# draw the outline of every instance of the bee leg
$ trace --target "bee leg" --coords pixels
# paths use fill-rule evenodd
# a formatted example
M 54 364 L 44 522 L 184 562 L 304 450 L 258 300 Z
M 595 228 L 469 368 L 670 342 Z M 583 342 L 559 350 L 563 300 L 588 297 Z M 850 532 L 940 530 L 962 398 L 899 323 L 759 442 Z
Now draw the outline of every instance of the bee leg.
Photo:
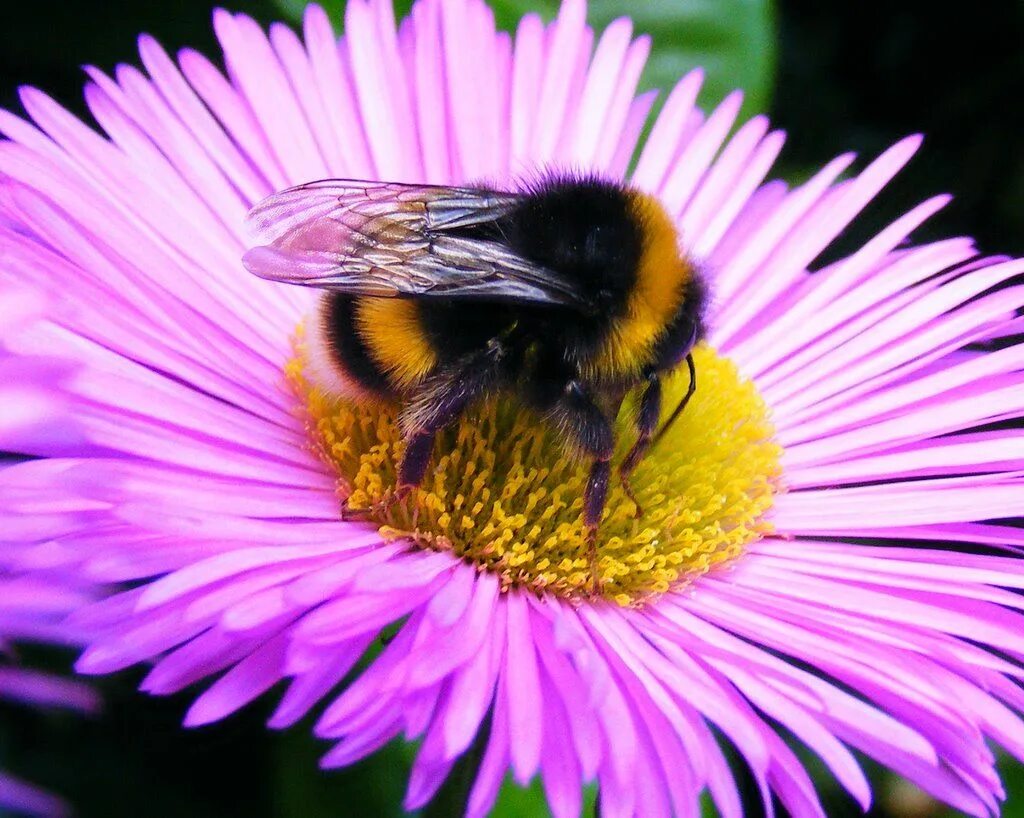
M 342 521 L 357 521 L 364 522 L 378 519 L 390 511 L 393 506 L 403 499 L 407 492 L 398 493 L 397 491 L 387 495 L 382 499 L 363 508 L 349 509 L 346 500 L 342 502 L 341 517 Z
M 436 427 L 417 431 L 407 439 L 406 448 L 398 472 L 398 477 L 395 495 L 404 497 L 414 488 L 420 485 L 427 470 L 437 432 L 446 425 L 448 420 Z
M 619 467 L 619 475 L 622 487 L 636 508 L 635 515 L 639 519 L 643 514 L 643 510 L 635 496 L 629 481 L 631 474 L 643 459 L 649 447 L 660 416 L 662 400 L 662 394 L 660 378 L 656 372 L 648 372 L 647 377 L 647 385 L 641 398 L 636 424 L 638 435 L 637 439 Z
M 346 497 L 341 500 L 341 519 L 344 521 L 359 521 L 367 518 L 368 514 L 368 509 L 354 509 L 349 507 L 349 498 Z
M 436 428 L 417 431 L 408 436 L 402 460 L 399 466 L 397 484 L 394 490 L 382 499 L 364 509 L 349 509 L 344 501 L 342 507 L 342 518 L 348 520 L 363 520 L 384 515 L 395 505 L 408 496 L 413 489 L 420 485 L 425 474 L 432 452 L 435 436 L 443 425 Z
M 486 394 L 500 379 L 501 366 L 507 351 L 499 339 L 493 339 L 484 350 L 469 356 L 437 373 L 425 382 L 414 397 L 403 418 L 403 427 L 408 429 L 405 451 L 398 470 L 396 495 L 405 496 L 414 488 L 420 485 L 426 473 L 437 434 L 456 420 L 470 403 Z
M 555 426 L 565 431 L 574 449 L 593 460 L 585 487 L 583 502 L 583 521 L 587 531 L 587 540 L 593 586 L 591 591 L 596 595 L 600 593 L 600 577 L 598 572 L 597 533 L 607 495 L 610 477 L 610 462 L 614 449 L 614 440 L 611 423 L 595 402 L 582 382 L 573 378 L 566 383 L 560 396 L 548 413 Z
M 675 421 L 682 413 L 695 393 L 697 387 L 695 363 L 691 352 L 686 354 L 685 359 L 688 368 L 689 380 L 688 388 L 686 392 L 671 414 L 653 440 L 651 446 L 656 446 L 664 437 L 667 432 Z
M 595 460 L 592 465 L 588 477 L 584 494 L 584 521 L 587 531 L 588 554 L 592 581 L 592 595 L 600 595 L 601 581 L 598 569 L 597 534 L 602 513 L 606 500 L 610 476 L 610 467 L 609 460 Z

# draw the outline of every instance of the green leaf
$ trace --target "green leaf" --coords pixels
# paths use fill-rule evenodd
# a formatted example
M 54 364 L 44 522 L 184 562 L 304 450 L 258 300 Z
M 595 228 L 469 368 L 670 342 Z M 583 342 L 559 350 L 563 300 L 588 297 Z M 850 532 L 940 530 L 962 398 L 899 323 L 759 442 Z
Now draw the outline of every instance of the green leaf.
M 312 737 L 308 725 L 303 724 L 272 738 L 276 752 L 273 814 L 279 818 L 336 818 L 340 815 L 371 815 L 383 818 L 401 818 L 406 815 L 402 807 L 402 800 L 408 778 L 410 763 L 409 745 L 400 740 L 393 741 L 367 758 L 350 767 L 338 770 L 322 771 L 317 770 L 319 760 L 331 745 Z
M 733 90 L 739 88 L 745 91 L 744 110 L 747 114 L 765 111 L 770 102 L 775 66 L 775 28 L 771 0 L 650 0 L 630 6 L 618 0 L 591 0 L 589 16 L 593 24 L 600 27 L 627 13 L 633 19 L 636 31 L 651 33 L 654 47 L 642 81 L 643 88 L 660 88 L 667 91 L 687 72 L 700 65 L 706 70 L 706 79 L 701 98 L 705 107 L 716 103 Z
M 305 7 L 309 4 L 309 0 L 273 0 L 285 17 L 295 23 L 301 23 Z M 337 29 L 341 30 L 341 22 L 344 16 L 345 0 L 316 0 L 317 4 L 325 10 Z
M 998 769 L 1000 777 L 1006 788 L 1006 800 L 1002 807 L 1002 818 L 1024 818 L 1024 772 L 1021 762 L 1004 752 L 999 753 Z
M 737 87 L 745 91 L 744 115 L 765 111 L 770 103 L 775 69 L 775 21 L 772 0 L 646 0 L 642 3 L 629 3 L 624 0 L 590 0 L 589 21 L 599 32 L 617 17 L 631 16 L 637 33 L 650 33 L 653 37 L 653 49 L 641 83 L 644 89 L 659 88 L 667 92 L 688 71 L 700 65 L 705 69 L 707 78 L 701 96 L 701 103 L 709 108 Z M 558 0 L 490 0 L 499 28 L 512 31 L 525 13 L 536 11 L 549 21 L 558 12 Z M 291 19 L 300 19 L 305 0 L 274 0 Z M 344 0 L 323 0 L 332 20 L 341 21 Z M 406 14 L 411 4 L 410 0 L 398 0 L 396 14 Z
M 526 787 L 519 786 L 509 774 L 503 784 L 496 802 L 490 814 L 490 818 L 547 818 L 551 815 L 540 779 L 536 778 Z M 592 785 L 584 789 L 584 803 L 581 815 L 587 818 L 594 815 L 594 806 L 596 798 L 596 788 Z

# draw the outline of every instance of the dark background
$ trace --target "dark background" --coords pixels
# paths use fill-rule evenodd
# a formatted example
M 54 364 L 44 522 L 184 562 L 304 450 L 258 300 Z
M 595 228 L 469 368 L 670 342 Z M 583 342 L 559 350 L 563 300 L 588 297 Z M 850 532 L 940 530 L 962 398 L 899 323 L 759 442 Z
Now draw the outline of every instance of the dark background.
M 982 0 L 973 4 L 908 0 L 837 3 L 814 0 L 782 0 L 777 4 L 780 20 L 779 69 L 771 111 L 775 122 L 789 130 L 785 159 L 796 166 L 820 164 L 841 149 L 849 148 L 874 156 L 900 136 L 916 131 L 927 135 L 923 150 L 897 181 L 879 209 L 891 215 L 933 193 L 951 192 L 957 199 L 921 236 L 974 235 L 985 252 L 1024 254 L 1024 70 L 1024 4 L 1016 0 Z
M 974 235 L 983 251 L 1024 254 L 1024 4 L 1016 0 L 989 0 L 964 5 L 920 1 L 824 3 L 819 0 L 779 0 L 775 7 L 777 30 L 776 76 L 770 109 L 774 123 L 790 133 L 780 172 L 796 180 L 848 148 L 871 158 L 904 134 L 925 132 L 925 149 L 844 241 L 851 246 L 911 205 L 938 192 L 953 192 L 956 202 L 922 230 L 919 236 Z M 82 815 L 106 818 L 227 817 L 397 815 L 409 754 L 397 746 L 350 770 L 321 776 L 314 767 L 320 750 L 303 725 L 282 736 L 268 733 L 262 722 L 270 710 L 266 698 L 240 716 L 196 732 L 179 727 L 191 694 L 156 701 L 132 693 L 142 675 L 134 671 L 100 683 L 108 704 L 104 719 L 85 720 L 62 714 L 37 714 L 0 705 L 0 765 L 67 795 Z M 136 33 L 150 31 L 171 51 L 188 44 L 212 56 L 218 53 L 210 25 L 210 4 L 204 0 L 81 3 L 46 0 L 7 2 L 0 11 L 0 105 L 19 111 L 15 89 L 21 82 L 40 86 L 77 112 L 82 112 L 80 64 L 93 63 L 107 70 L 120 61 L 134 61 Z M 908 817 L 947 814 L 942 809 L 877 771 L 872 778 L 883 783 L 872 815 Z M 537 793 L 509 792 L 502 803 L 503 815 L 537 814 Z M 823 779 L 820 790 L 830 815 L 857 814 L 860 810 Z M 271 0 L 225 3 L 267 22 L 281 16 Z M 1012 796 L 1006 815 L 1024 814 L 1024 791 Z M 1003 773 L 1012 794 L 1022 771 L 1006 766 Z M 56 665 L 64 658 L 41 654 L 35 658 Z

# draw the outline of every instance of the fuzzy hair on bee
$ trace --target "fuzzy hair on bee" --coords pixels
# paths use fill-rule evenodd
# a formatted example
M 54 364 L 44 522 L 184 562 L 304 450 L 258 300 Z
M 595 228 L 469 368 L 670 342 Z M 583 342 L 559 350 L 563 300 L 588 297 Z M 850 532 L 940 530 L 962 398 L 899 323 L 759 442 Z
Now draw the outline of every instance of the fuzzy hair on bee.
M 661 411 L 661 379 L 686 361 L 690 372 L 690 389 L 667 423 L 677 417 L 697 385 L 691 350 L 705 335 L 706 288 L 698 267 L 682 250 L 674 223 L 657 198 L 623 184 L 585 175 L 549 175 L 516 191 L 338 180 L 316 181 L 274 194 L 251 210 L 249 221 L 258 243 L 242 260 L 256 276 L 324 290 L 309 328 L 311 374 L 326 391 L 352 399 L 398 401 L 406 446 L 394 497 L 420 484 L 428 466 L 436 435 L 475 402 L 495 393 L 514 392 L 555 427 L 569 454 L 591 461 L 582 513 L 593 542 L 607 496 L 614 447 L 613 423 L 626 393 L 640 389 L 634 444 L 618 468 L 623 485 L 655 440 Z

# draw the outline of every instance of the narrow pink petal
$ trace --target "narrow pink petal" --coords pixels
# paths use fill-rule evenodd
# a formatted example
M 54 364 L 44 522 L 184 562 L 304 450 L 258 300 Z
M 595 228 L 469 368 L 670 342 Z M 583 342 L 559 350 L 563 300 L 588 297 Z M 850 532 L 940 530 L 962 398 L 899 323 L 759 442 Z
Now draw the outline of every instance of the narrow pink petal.
M 294 31 L 287 25 L 277 23 L 272 25 L 269 32 L 271 45 L 287 78 L 291 91 L 299 105 L 318 149 L 318 155 L 322 160 L 326 175 L 338 177 L 344 173 L 344 160 L 337 154 L 331 124 L 316 86 L 316 82 L 308 54 Z
M 270 190 L 287 187 L 289 178 L 270 145 L 269 138 L 258 122 L 246 99 L 220 72 L 206 57 L 191 49 L 185 49 L 178 54 L 182 73 L 229 135 L 270 183 Z
M 93 642 L 77 661 L 75 668 L 80 674 L 104 674 L 119 670 L 148 659 L 196 637 L 208 627 L 209 621 L 185 621 L 179 611 L 173 610 L 169 612 L 151 613 L 133 618 L 129 627 L 105 640 Z
M 403 800 L 404 810 L 411 811 L 419 809 L 428 804 L 447 777 L 455 763 L 455 759 L 440 759 L 432 751 L 432 735 L 428 734 L 412 767 L 406 794 Z
M 531 153 L 534 162 L 542 164 L 552 159 L 564 124 L 573 72 L 581 48 L 586 39 L 585 13 L 587 8 L 582 0 L 563 0 L 558 16 L 549 31 L 544 72 L 539 96 L 530 102 L 544 113 L 533 134 Z
M 369 544 L 366 549 L 346 554 L 344 559 L 335 559 L 328 562 L 322 568 L 307 571 L 288 584 L 285 595 L 291 603 L 312 607 L 330 599 L 352 587 L 364 573 L 383 563 L 389 563 L 395 556 L 394 550 L 383 547 L 379 544 Z
M 649 701 L 652 712 L 658 713 L 659 727 L 648 729 L 655 732 L 672 731 L 682 745 L 684 755 L 690 759 L 685 770 L 678 770 L 679 774 L 691 773 L 702 776 L 701 748 L 695 730 L 684 712 L 678 706 L 657 678 L 642 665 L 626 667 L 622 664 L 626 644 L 637 635 L 621 629 L 617 632 L 611 628 L 613 617 L 609 616 L 608 621 L 592 616 L 585 616 L 589 627 L 595 635 L 595 643 L 608 645 L 603 651 L 610 666 L 615 668 L 623 686 L 628 692 L 633 706 L 648 710 L 645 703 Z
M 470 745 L 485 716 L 494 694 L 500 669 L 503 664 L 506 635 L 506 618 L 496 609 L 490 623 L 490 628 L 483 645 L 469 663 L 456 675 L 452 684 L 452 699 L 459 705 L 452 708 L 443 722 L 445 751 L 450 759 L 465 751 Z
M 769 780 L 773 789 L 778 795 L 782 804 L 793 818 L 826 818 L 823 808 L 816 794 L 812 783 L 803 766 L 786 744 L 773 732 L 769 732 L 768 738 L 772 745 L 773 753 L 776 763 Z
M 708 258 L 719 249 L 719 244 L 761 184 L 781 150 L 786 135 L 778 130 L 769 134 L 760 144 L 754 154 L 729 189 L 728 194 L 719 206 L 706 226 L 693 236 L 695 240 L 692 251 L 697 258 Z
M 284 653 L 287 643 L 286 638 L 284 634 L 272 639 L 248 657 L 237 664 L 193 703 L 185 717 L 184 723 L 186 727 L 196 727 L 216 721 L 237 710 L 254 699 L 274 685 L 281 678 Z
M 716 279 L 717 297 L 729 305 L 733 296 L 765 260 L 769 255 L 821 198 L 837 178 L 853 162 L 853 155 L 846 154 L 832 161 L 807 182 L 790 193 L 728 259 L 718 258 L 719 272 Z M 720 326 L 716 330 L 725 339 L 730 335 Z
M 493 136 L 494 123 L 488 117 L 488 106 L 483 98 L 489 87 L 476 72 L 486 75 L 485 58 L 475 52 L 475 48 L 464 44 L 475 42 L 472 33 L 472 12 L 468 3 L 440 3 L 441 40 L 443 47 L 443 76 L 446 81 L 450 150 L 459 178 L 471 180 L 481 178 L 498 170 L 496 162 L 488 160 L 488 148 L 495 148 Z M 491 132 L 490 146 L 481 137 L 484 132 Z
M 342 62 L 338 46 L 330 21 L 322 8 L 314 3 L 305 7 L 304 22 L 304 35 L 317 91 L 330 125 L 334 148 L 327 153 L 336 156 L 344 176 L 352 178 L 374 178 L 376 174 L 366 138 L 364 122 L 358 111 L 350 74 Z
M 700 68 L 688 73 L 672 90 L 642 150 L 632 182 L 642 189 L 652 192 L 659 191 L 671 163 L 681 146 L 681 133 L 691 113 L 705 75 Z
M 194 196 L 182 196 L 181 188 L 168 190 L 174 204 L 195 217 L 199 232 L 207 232 L 209 226 L 221 223 L 225 229 L 217 233 L 223 242 L 238 236 L 238 230 L 248 205 L 228 183 L 218 167 L 185 129 L 153 86 L 136 69 L 120 65 L 116 73 L 120 86 L 95 69 L 86 69 L 97 86 L 87 86 L 86 94 L 92 111 L 109 135 L 153 171 L 166 159 L 173 167 L 173 171 L 163 174 L 174 182 L 173 177 L 180 176 Z M 150 146 L 138 138 L 135 128 L 150 138 L 159 152 L 147 150 Z M 122 113 L 131 123 L 123 122 L 118 115 Z
M 720 208 L 723 199 L 731 192 L 737 176 L 750 165 L 752 156 L 768 131 L 769 124 L 766 117 L 758 116 L 745 123 L 727 143 L 690 200 L 680 214 L 678 225 L 681 236 L 701 236 L 705 225 Z
M 563 652 L 558 648 L 548 627 L 535 622 L 534 632 L 538 645 L 537 650 L 544 672 L 542 685 L 560 698 L 565 707 L 572 740 L 580 765 L 580 772 L 585 781 L 593 780 L 599 768 L 603 752 L 601 733 L 588 702 L 578 695 L 582 680 Z
M 615 178 L 623 177 L 637 145 L 643 127 L 657 95 L 657 91 L 649 91 L 634 97 L 637 86 L 651 49 L 651 39 L 646 36 L 639 36 L 630 44 L 614 96 L 610 102 L 606 121 L 600 132 L 601 137 L 593 164 L 597 168 L 605 168 Z M 572 162 L 577 165 L 580 161 L 573 157 Z
M 559 738 L 567 733 L 568 722 L 561 703 L 557 697 L 547 699 L 545 728 L 541 767 L 541 774 L 548 805 L 554 818 L 575 818 L 580 815 L 582 804 L 579 764 L 572 746 Z
M 807 467 L 792 471 L 787 481 L 791 489 L 862 482 L 873 479 L 939 476 L 946 474 L 1016 470 L 1024 469 L 1024 442 L 1019 435 L 1007 434 L 997 438 L 977 441 L 956 439 L 948 443 L 941 441 L 911 444 L 891 453 L 856 458 L 838 463 Z
M 268 722 L 268 726 L 274 729 L 282 729 L 290 727 L 307 715 L 309 711 L 345 678 L 365 651 L 374 637 L 365 637 L 347 644 L 334 647 L 331 658 L 323 662 L 318 669 L 305 672 L 294 679 Z
M 766 328 L 760 336 L 767 349 L 759 348 L 743 356 L 753 371 L 758 372 L 783 359 L 789 353 L 817 337 L 824 337 L 828 331 L 856 312 L 852 309 L 859 301 L 838 300 L 839 295 L 852 296 L 858 287 L 865 290 L 864 297 L 870 297 L 880 285 L 885 290 L 886 278 L 876 268 L 914 230 L 947 204 L 951 196 L 936 196 L 922 203 L 887 226 L 854 254 L 822 271 L 819 286 L 812 288 L 783 315 L 779 316 L 777 324 Z M 804 319 L 816 312 L 827 322 L 822 326 Z M 739 344 L 736 352 L 742 355 L 748 345 Z M 865 309 L 872 301 L 860 307 Z M 880 293 L 876 301 L 883 300 Z
M 479 577 L 476 582 L 465 616 L 445 627 L 432 638 L 417 646 L 418 661 L 411 670 L 408 682 L 410 688 L 423 687 L 437 682 L 472 660 L 473 656 L 486 647 L 488 632 L 492 626 L 498 591 L 497 583 L 489 577 Z M 471 573 L 470 569 L 455 570 L 455 578 L 461 573 Z M 436 595 L 428 608 L 428 617 L 437 597 Z M 459 583 L 453 578 L 445 588 Z
M 833 724 L 859 725 L 869 732 L 887 735 L 888 743 L 900 751 L 929 762 L 936 761 L 935 751 L 925 738 L 909 727 L 805 671 L 790 667 L 786 663 L 756 647 L 758 643 L 776 644 L 775 633 L 781 629 L 780 644 L 785 643 L 790 651 L 798 648 L 793 637 L 802 635 L 800 630 L 787 627 L 784 622 L 768 620 L 760 613 L 751 614 L 757 624 L 748 628 L 747 611 L 737 610 L 738 599 L 735 594 L 726 595 L 732 605 L 731 612 L 746 614 L 730 617 L 727 628 L 755 640 L 753 645 L 712 625 L 721 617 L 716 613 L 721 607 L 723 594 L 717 586 L 711 586 L 699 600 L 686 601 L 685 608 L 695 610 L 697 617 L 677 605 L 666 606 L 662 613 L 691 636 L 683 642 L 703 660 L 730 666 L 737 661 L 756 669 L 762 678 L 769 681 L 776 680 L 792 692 L 794 683 L 807 689 L 810 700 L 828 701 Z M 749 744 L 733 731 L 730 736 L 741 750 L 756 774 L 761 774 L 768 766 L 770 755 L 763 736 L 755 733 L 761 746 L 753 756 L 746 748 Z M 661 650 L 677 661 L 686 655 L 682 649 L 666 639 L 657 638 L 656 642 Z M 822 647 L 818 639 L 805 633 L 802 637 L 817 649 Z M 833 672 L 840 666 L 827 662 L 823 665 L 815 659 L 817 665 Z M 862 673 L 855 677 L 862 688 L 867 681 Z M 876 686 L 873 690 L 876 696 L 885 692 L 885 688 Z M 708 608 L 708 594 L 715 596 Z M 730 723 L 720 723 L 725 731 Z M 692 656 L 683 661 L 693 662 Z
M 855 453 L 869 454 L 933 436 L 962 430 L 987 422 L 993 422 L 1019 415 L 1022 406 L 1021 395 L 1015 385 L 1004 380 L 989 392 L 983 387 L 966 390 L 955 396 L 950 396 L 941 413 L 918 410 L 906 413 L 901 417 L 885 419 L 803 444 L 795 444 L 786 452 L 786 464 L 795 470 L 806 464 L 820 464 L 841 456 L 848 457 Z M 980 394 L 991 400 L 986 403 L 978 402 Z
M 435 0 L 424 0 L 413 5 L 412 12 L 414 47 L 414 70 L 410 71 L 415 88 L 416 114 L 420 143 L 422 147 L 424 179 L 438 184 L 456 181 L 452 171 L 453 165 L 449 147 L 453 138 L 449 133 L 449 123 L 446 111 L 445 62 L 446 52 L 443 47 L 441 28 L 442 6 Z
M 749 282 L 741 302 L 734 305 L 727 320 L 720 325 L 719 330 L 724 335 L 732 335 L 775 297 L 784 291 L 792 271 L 806 268 L 908 161 L 920 145 L 921 137 L 910 137 L 890 148 L 847 185 L 836 188 L 834 196 L 826 197 L 802 219 L 801 230 L 791 232 L 759 271 L 758 280 Z M 744 331 L 751 332 L 754 325 L 748 324 Z
M 399 733 L 399 719 L 396 713 L 390 713 L 387 718 L 382 718 L 370 729 L 350 739 L 346 739 L 338 744 L 321 758 L 320 765 L 321 769 L 330 769 L 347 766 L 375 752 L 394 739 Z
M 569 155 L 583 167 L 591 166 L 596 156 L 599 142 L 612 100 L 607 89 L 618 81 L 632 37 L 632 22 L 626 18 L 620 18 L 609 25 L 602 34 L 597 45 L 575 117 L 575 135 Z
M 545 64 L 544 39 L 545 35 L 544 24 L 538 14 L 525 14 L 520 20 L 515 37 L 510 105 L 511 109 L 510 125 L 511 135 L 511 171 L 513 175 L 536 171 L 536 164 L 531 151 L 531 140 L 535 130 L 534 124 L 538 109 L 537 105 Z
M 516 780 L 523 784 L 528 783 L 539 767 L 544 733 L 537 660 L 533 643 L 529 612 L 526 601 L 518 594 L 510 594 L 507 598 L 508 613 L 506 658 L 504 672 L 508 676 L 507 693 L 509 700 L 509 728 L 511 757 Z
M 232 15 L 222 10 L 214 12 L 214 28 L 224 49 L 225 60 L 236 88 L 247 102 L 260 128 L 267 136 L 270 147 L 291 183 L 297 183 L 325 177 L 326 171 L 314 139 L 279 63 L 266 37 L 255 21 L 243 15 Z
M 738 114 L 743 96 L 739 91 L 729 94 L 712 113 L 675 160 L 660 192 L 661 198 L 670 214 L 677 215 L 681 213 L 729 132 Z
M 341 597 L 327 603 L 306 616 L 295 629 L 294 634 L 296 638 L 313 645 L 331 645 L 350 640 L 371 632 L 375 633 L 421 606 L 439 586 L 439 581 L 411 592 L 357 596 Z
M 159 659 L 140 685 L 140 690 L 158 695 L 175 693 L 211 675 L 230 667 L 250 654 L 257 645 L 257 641 L 251 638 L 240 638 L 235 634 L 229 634 L 214 627 L 178 647 Z
M 0 806 L 30 815 L 45 816 L 52 818 L 59 818 L 70 814 L 69 809 L 63 801 L 56 797 L 5 773 L 0 772 Z
M 140 56 L 155 85 L 188 132 L 194 135 L 197 145 L 207 152 L 215 164 L 247 201 L 255 201 L 270 191 L 270 184 L 246 158 L 235 143 L 230 140 L 167 54 L 153 38 L 143 34 L 139 40 Z
M 390 707 L 394 710 L 396 722 L 400 720 L 400 709 L 391 694 L 400 688 L 403 680 L 400 671 L 405 654 L 415 637 L 422 619 L 421 613 L 413 613 L 391 641 L 369 667 L 326 708 L 314 727 L 315 734 L 321 737 L 338 737 L 351 733 L 351 724 L 361 719 L 369 723 L 375 720 L 379 714 Z
M 708 772 L 707 785 L 715 805 L 722 818 L 741 818 L 743 810 L 736 781 L 727 761 L 713 734 L 705 728 L 704 742 Z
M 415 134 L 404 69 L 398 56 L 396 35 L 393 20 L 381 19 L 380 14 L 390 14 L 390 7 L 379 1 L 354 0 L 346 5 L 345 18 L 346 35 L 345 42 L 361 116 L 365 124 L 368 142 L 376 171 L 382 179 L 393 181 L 420 181 L 422 173 Z
M 892 589 L 884 592 L 858 584 L 830 580 L 820 576 L 810 579 L 791 572 L 757 565 L 758 573 L 743 577 L 741 583 L 752 587 L 773 586 L 776 593 L 826 605 L 842 610 L 855 611 L 871 610 L 874 617 L 915 626 L 933 627 L 943 632 L 974 639 L 1017 654 L 1024 654 L 1024 638 L 1021 634 L 1022 615 L 1001 609 L 989 603 L 964 600 L 948 600 L 920 592 Z
M 637 774 L 643 776 L 634 782 L 634 794 L 638 810 L 652 814 L 665 814 L 671 810 L 667 802 L 671 800 L 678 814 L 692 813 L 700 787 L 696 783 L 703 775 L 703 750 L 695 724 L 700 719 L 694 715 L 690 718 L 653 676 L 641 667 L 627 667 L 621 642 L 606 631 L 598 617 L 589 617 L 589 624 L 595 634 L 601 633 L 597 644 L 608 640 L 602 652 L 620 681 L 635 725 L 638 748 Z M 662 779 L 670 782 L 667 787 L 659 785 Z
M 59 707 L 88 712 L 94 712 L 99 709 L 100 703 L 98 695 L 92 690 L 77 682 L 51 675 L 22 668 L 0 667 L 0 699 L 11 700 L 42 707 Z
M 905 411 L 925 403 L 931 404 L 938 398 L 954 398 L 957 390 L 984 379 L 998 382 L 998 376 L 1011 374 L 1024 368 L 1024 352 L 1013 346 L 978 358 L 969 359 L 958 364 L 948 364 L 920 377 L 909 379 L 868 396 L 850 407 L 830 413 L 827 417 L 818 417 L 808 422 L 791 424 L 786 430 L 787 444 L 814 439 L 839 429 L 847 429 L 873 418 L 890 416 L 897 411 Z
M 486 748 L 466 805 L 466 818 L 484 818 L 489 812 L 496 799 L 510 761 L 509 752 L 510 735 L 507 712 L 508 702 L 506 678 L 503 674 L 500 681 L 491 720 L 491 726 Z
M 137 608 L 140 612 L 160 606 L 202 587 L 210 585 L 221 579 L 235 577 L 249 570 L 272 565 L 280 567 L 282 561 L 299 560 L 315 563 L 321 554 L 330 553 L 333 549 L 327 546 L 316 549 L 319 553 L 282 547 L 242 548 L 195 563 L 148 586 L 138 602 Z
M 608 162 L 604 165 L 611 178 L 622 178 L 626 176 L 635 154 L 643 131 L 658 95 L 658 91 L 651 91 L 639 94 L 629 107 L 618 144 L 614 146 L 614 150 Z
M 811 364 L 900 310 L 917 298 L 945 282 L 942 278 L 924 283 L 944 270 L 968 260 L 975 251 L 971 241 L 951 240 L 928 245 L 908 251 L 892 253 L 880 261 L 877 267 L 866 270 L 855 288 L 847 292 L 830 309 L 819 309 L 818 314 L 823 325 L 822 332 L 792 329 L 793 334 L 813 341 L 787 359 L 780 354 L 766 371 L 752 370 L 767 389 L 806 368 Z M 798 290 L 789 306 L 794 311 L 800 311 L 804 300 L 813 300 L 826 285 L 833 271 L 829 269 L 807 280 Z M 741 347 L 737 353 L 746 366 L 757 366 L 757 360 L 747 360 Z M 780 310 L 777 314 L 778 319 L 786 321 L 789 310 Z M 821 282 L 816 286 L 812 283 L 820 277 Z M 806 314 L 801 324 L 808 324 Z
M 828 729 L 814 719 L 812 715 L 794 705 L 749 674 L 733 669 L 731 678 L 751 701 L 761 710 L 785 726 L 819 755 L 840 782 L 858 802 L 865 812 L 870 808 L 871 800 L 870 786 L 859 765 L 852 755 L 832 734 Z
M 801 408 L 835 394 L 845 388 L 910 359 L 911 350 L 927 351 L 934 348 L 938 339 L 958 336 L 970 328 L 1012 312 L 1012 303 L 1019 303 L 1020 292 L 1004 291 L 965 307 L 956 321 L 951 318 L 938 319 L 950 310 L 1005 280 L 1024 267 L 1024 262 L 1004 264 L 966 274 L 946 285 L 924 294 L 901 311 L 884 319 L 869 333 L 863 333 L 835 351 L 824 361 L 807 371 L 772 390 L 774 401 L 781 406 Z M 840 368 L 844 370 L 835 377 L 822 380 Z M 901 340 L 912 341 L 913 345 L 896 342 Z

